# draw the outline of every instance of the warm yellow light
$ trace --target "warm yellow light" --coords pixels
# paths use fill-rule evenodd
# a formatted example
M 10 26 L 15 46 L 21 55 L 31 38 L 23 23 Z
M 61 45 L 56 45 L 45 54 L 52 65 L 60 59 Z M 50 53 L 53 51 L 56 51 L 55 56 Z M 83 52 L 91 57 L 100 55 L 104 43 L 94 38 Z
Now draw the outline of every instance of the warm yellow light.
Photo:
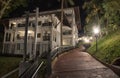
M 84 41 L 85 43 L 89 43 L 90 41 L 88 38 L 84 38 Z
M 22 36 L 24 36 L 25 32 L 26 31 L 18 31 L 18 33 Z M 32 30 L 28 30 L 28 34 L 34 35 L 34 32 Z
M 16 22 L 13 22 L 13 24 L 16 24 Z
M 19 31 L 17 32 L 21 35 L 19 36 L 24 36 L 25 31 L 24 33 L 24 31 Z
M 78 40 L 82 40 L 82 38 L 78 38 Z
M 63 39 L 63 45 L 66 45 L 66 43 Z
M 94 34 L 98 34 L 100 31 L 99 27 L 94 27 L 93 30 Z
M 29 29 L 28 34 L 32 34 L 34 32 L 30 30 Z
M 94 39 L 92 38 L 94 37 L 90 37 L 90 40 Z

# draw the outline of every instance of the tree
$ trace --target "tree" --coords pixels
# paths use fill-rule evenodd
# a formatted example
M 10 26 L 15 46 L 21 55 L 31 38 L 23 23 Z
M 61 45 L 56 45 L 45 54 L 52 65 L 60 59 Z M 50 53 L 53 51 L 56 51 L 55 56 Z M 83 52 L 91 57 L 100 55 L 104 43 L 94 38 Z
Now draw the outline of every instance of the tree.
M 108 0 L 104 2 L 103 5 L 104 11 L 105 9 L 104 17 L 107 21 L 107 24 L 110 28 L 111 26 L 113 30 L 114 29 L 120 25 L 120 21 L 119 23 L 120 17 L 120 0 Z
M 84 9 L 85 9 L 87 15 L 86 18 L 86 25 L 88 29 L 92 27 L 94 23 L 96 23 L 102 27 L 100 28 L 107 30 L 111 32 L 111 30 L 113 30 L 117 29 L 117 28 L 120 24 L 119 19 L 120 21 L 120 5 L 119 7 L 120 3 L 120 0 L 91 0 L 89 1 L 85 1 L 83 8 Z M 107 31 L 103 31 L 103 33 L 105 32 Z
M 91 1 L 86 0 L 83 6 L 84 11 L 85 9 L 86 14 L 87 14 L 85 19 L 86 23 L 85 27 L 86 31 L 85 29 L 86 33 L 88 32 L 88 34 L 91 30 L 93 25 L 100 25 L 102 14 L 103 9 L 102 11 L 102 4 L 101 6 L 102 0 L 89 0 Z
M 1 3 L 0 8 L 0 19 L 4 16 L 6 15 L 15 9 L 19 6 L 21 6 L 25 7 L 27 4 L 27 0 L 0 0 L 0 5 Z

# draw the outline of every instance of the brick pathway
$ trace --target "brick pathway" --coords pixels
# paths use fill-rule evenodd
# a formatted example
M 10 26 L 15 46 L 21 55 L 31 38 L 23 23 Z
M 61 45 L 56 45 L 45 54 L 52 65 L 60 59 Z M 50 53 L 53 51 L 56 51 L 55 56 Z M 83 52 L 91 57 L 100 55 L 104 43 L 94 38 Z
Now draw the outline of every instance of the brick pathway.
M 68 52 L 61 55 L 53 61 L 52 66 L 52 77 L 50 78 L 119 78 L 113 71 L 99 62 L 92 57 L 92 56 L 85 52 L 81 52 L 80 49 L 76 49 L 72 50 Z

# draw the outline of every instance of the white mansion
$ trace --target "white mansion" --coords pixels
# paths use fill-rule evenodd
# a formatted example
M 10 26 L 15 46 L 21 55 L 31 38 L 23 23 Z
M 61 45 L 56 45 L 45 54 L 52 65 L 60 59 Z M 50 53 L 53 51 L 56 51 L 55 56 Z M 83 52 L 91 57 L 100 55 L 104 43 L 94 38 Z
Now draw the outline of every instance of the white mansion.
M 60 30 L 61 22 L 60 23 L 61 17 L 61 10 L 56 10 L 52 11 L 40 12 L 37 18 L 38 18 L 37 36 L 37 45 L 36 49 L 40 54 L 41 52 L 46 50 L 46 47 L 43 47 L 49 42 L 51 42 L 51 49 L 53 49 L 61 46 L 61 34 Z M 9 26 L 5 28 L 4 42 L 3 45 L 3 54 L 23 54 L 24 48 L 24 38 L 26 22 L 26 17 L 22 16 L 23 17 L 20 17 L 9 19 Z M 78 41 L 78 31 L 76 21 L 79 21 L 75 19 L 77 18 L 76 13 L 77 12 L 75 8 L 66 8 L 68 9 L 64 9 L 63 14 L 64 19 L 63 17 L 62 35 L 62 46 L 75 46 Z M 33 52 L 33 48 L 35 28 L 36 24 L 35 25 L 36 18 L 36 14 L 34 13 L 30 13 L 29 19 L 28 34 L 27 40 L 28 38 L 27 47 L 27 54 L 31 53 L 32 50 Z

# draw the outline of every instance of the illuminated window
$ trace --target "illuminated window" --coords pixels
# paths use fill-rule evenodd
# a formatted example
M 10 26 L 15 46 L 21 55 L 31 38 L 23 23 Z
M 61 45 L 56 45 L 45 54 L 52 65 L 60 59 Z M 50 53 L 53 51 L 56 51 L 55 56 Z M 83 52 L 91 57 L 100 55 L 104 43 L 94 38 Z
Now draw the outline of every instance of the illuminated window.
M 23 39 L 24 39 L 24 36 L 23 36 L 19 34 L 16 35 L 18 36 L 16 36 L 18 40 Z

